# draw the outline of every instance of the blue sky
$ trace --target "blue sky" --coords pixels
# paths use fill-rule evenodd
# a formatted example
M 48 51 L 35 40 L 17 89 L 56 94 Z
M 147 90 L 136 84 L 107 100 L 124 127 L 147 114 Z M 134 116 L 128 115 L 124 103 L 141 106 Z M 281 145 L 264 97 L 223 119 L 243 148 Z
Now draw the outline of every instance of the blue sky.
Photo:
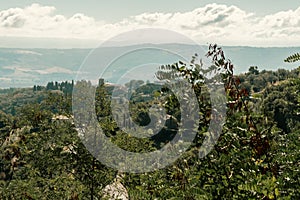
M 90 0 L 85 1 L 73 0 L 54 0 L 50 1 L 42 0 L 9 0 L 11 1 L 0 1 L 0 42 L 4 41 L 7 46 L 12 46 L 15 38 L 30 38 L 39 39 L 48 38 L 60 40 L 69 40 L 71 44 L 84 40 L 88 44 L 92 44 L 92 41 L 101 41 L 113 36 L 121 32 L 128 31 L 139 28 L 165 28 L 182 33 L 201 43 L 216 42 L 227 45 L 270 46 L 300 46 L 300 1 L 293 0 L 277 1 L 266 0 L 262 1 L 254 0 L 250 1 L 226 0 L 217 0 L 213 1 L 205 0 L 191 0 L 187 1 L 177 0 L 153 0 L 149 1 L 133 0 L 128 1 L 122 0 L 112 0 L 108 1 Z

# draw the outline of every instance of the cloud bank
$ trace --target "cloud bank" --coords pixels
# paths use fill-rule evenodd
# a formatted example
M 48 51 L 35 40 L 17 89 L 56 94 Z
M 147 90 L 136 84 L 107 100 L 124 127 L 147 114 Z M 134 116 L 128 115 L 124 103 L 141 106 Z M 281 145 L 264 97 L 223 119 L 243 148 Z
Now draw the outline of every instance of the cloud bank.
M 144 13 L 126 18 L 116 23 L 110 23 L 97 20 L 92 17 L 82 13 L 77 13 L 70 17 L 65 16 L 60 14 L 56 14 L 56 9 L 52 6 L 45 6 L 37 4 L 33 4 L 24 8 L 12 8 L 0 11 L 0 37 L 19 37 L 73 39 L 82 39 L 102 41 L 123 32 L 140 28 L 163 28 L 179 32 L 202 44 L 211 43 L 218 43 L 222 45 L 239 45 L 262 46 L 300 46 L 300 8 L 293 10 L 283 11 L 269 15 L 263 16 L 258 16 L 243 10 L 235 6 L 229 6 L 217 4 L 209 4 L 203 7 L 198 8 L 188 12 L 164 13 L 159 12 L 155 13 Z

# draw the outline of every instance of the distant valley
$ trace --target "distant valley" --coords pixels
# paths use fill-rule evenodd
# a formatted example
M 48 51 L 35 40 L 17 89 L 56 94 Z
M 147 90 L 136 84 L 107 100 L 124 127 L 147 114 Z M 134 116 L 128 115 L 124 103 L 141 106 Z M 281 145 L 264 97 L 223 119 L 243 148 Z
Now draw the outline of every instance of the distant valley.
M 0 88 L 21 87 L 30 87 L 34 85 L 44 85 L 50 81 L 54 81 L 75 80 L 81 65 L 82 65 L 92 49 L 28 49 L 6 48 L 0 48 Z M 231 60 L 236 65 L 235 73 L 241 73 L 247 71 L 250 66 L 258 66 L 259 70 L 275 70 L 279 68 L 291 69 L 296 67 L 296 65 L 282 62 L 287 56 L 300 51 L 300 47 L 274 47 L 268 48 L 246 47 L 235 47 L 223 47 L 227 58 Z M 173 51 L 185 58 L 190 59 L 195 52 L 203 56 L 208 48 L 207 46 L 196 46 L 181 44 L 146 44 L 142 45 L 115 47 L 102 47 L 97 50 L 99 54 L 99 61 L 87 71 L 79 71 L 86 74 L 85 78 L 96 80 L 109 62 L 110 64 L 112 58 L 116 58 L 126 52 L 131 52 L 137 49 L 150 48 L 165 50 L 166 49 L 172 53 Z M 122 62 L 115 66 L 115 73 L 124 73 L 124 66 L 134 67 L 139 64 L 143 63 L 152 62 L 156 59 L 158 64 L 172 64 L 178 61 L 176 56 L 167 57 L 162 50 L 162 55 L 156 53 L 154 57 L 150 54 L 142 51 L 138 54 L 133 54 L 123 58 Z M 143 76 L 143 72 L 138 72 L 137 77 Z

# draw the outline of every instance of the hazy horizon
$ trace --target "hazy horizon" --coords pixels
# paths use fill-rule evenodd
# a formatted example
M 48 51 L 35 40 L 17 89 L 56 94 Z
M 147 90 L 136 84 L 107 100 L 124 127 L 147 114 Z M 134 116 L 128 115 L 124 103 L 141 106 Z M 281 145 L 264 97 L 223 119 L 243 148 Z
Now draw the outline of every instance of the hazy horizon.
M 0 37 L 0 48 L 13 49 L 91 49 L 98 48 L 104 41 L 85 40 L 81 39 L 72 39 L 50 38 L 33 38 L 11 37 Z M 251 45 L 223 45 L 215 43 L 222 47 L 238 47 L 261 48 L 296 48 L 300 47 L 300 45 L 287 45 L 269 46 L 257 45 L 259 46 Z M 129 46 L 148 44 L 148 43 L 139 43 L 133 44 L 129 43 L 127 44 L 125 43 L 121 45 L 120 43 L 116 42 L 116 44 L 109 45 L 105 47 Z M 165 42 L 160 43 L 150 43 L 151 44 L 176 44 L 189 45 L 191 44 L 177 42 L 173 43 Z M 199 46 L 209 46 L 209 44 L 216 44 L 214 43 L 209 43 L 205 44 L 200 42 Z
M 7 48 L 0 48 L 0 56 L 1 60 L 0 65 L 0 87 L 4 88 L 29 86 L 38 85 L 44 85 L 50 81 L 55 81 L 74 80 L 79 69 L 93 49 L 51 49 Z M 258 66 L 259 70 L 276 70 L 280 68 L 289 69 L 293 69 L 297 66 L 293 63 L 284 63 L 284 59 L 288 56 L 296 52 L 300 52 L 300 47 L 273 47 L 269 48 L 255 47 L 244 47 L 224 46 L 225 56 L 232 61 L 235 66 L 235 74 L 246 72 L 250 66 Z M 186 58 L 190 58 L 198 47 L 203 53 L 209 46 L 197 46 L 176 44 L 158 45 L 147 45 L 115 47 L 102 47 L 103 51 L 99 54 L 97 64 L 87 71 L 87 78 L 90 80 L 97 80 L 99 71 L 104 70 L 107 65 L 118 55 L 122 55 L 122 52 L 133 52 L 134 49 L 141 49 L 135 47 L 151 46 L 163 49 L 175 50 L 179 54 Z M 136 60 L 143 61 L 145 64 L 153 62 L 148 60 L 153 56 L 149 53 L 136 55 L 135 57 L 129 57 L 122 62 L 127 66 L 137 66 Z M 162 58 L 158 55 L 156 63 L 172 64 L 178 60 L 170 58 Z M 123 73 L 122 65 L 117 66 L 117 72 Z M 136 76 L 143 76 L 141 72 Z

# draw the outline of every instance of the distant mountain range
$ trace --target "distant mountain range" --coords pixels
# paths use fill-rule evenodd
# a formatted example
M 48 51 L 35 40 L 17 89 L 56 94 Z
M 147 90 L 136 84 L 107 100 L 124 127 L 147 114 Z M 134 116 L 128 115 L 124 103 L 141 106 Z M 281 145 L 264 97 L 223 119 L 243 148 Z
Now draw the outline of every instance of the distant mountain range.
M 122 74 L 139 65 L 153 63 L 149 68 L 157 65 L 168 64 L 172 64 L 184 58 L 189 61 L 196 52 L 202 57 L 209 47 L 205 46 L 197 46 L 182 44 L 145 44 L 139 45 L 116 47 L 101 47 L 96 50 L 88 49 L 34 49 L 0 48 L 0 88 L 19 87 L 30 87 L 34 85 L 44 85 L 50 81 L 60 81 L 76 79 L 78 73 L 80 78 L 84 77 L 88 79 L 94 80 L 98 79 L 101 72 L 106 70 L 107 74 L 123 76 Z M 267 48 L 227 46 L 223 48 L 227 58 L 231 60 L 235 65 L 235 73 L 241 73 L 247 71 L 250 66 L 258 66 L 259 69 L 274 70 L 280 68 L 291 69 L 297 66 L 294 62 L 293 64 L 284 63 L 283 60 L 290 55 L 300 51 L 300 47 L 273 47 Z M 136 77 L 143 77 L 151 71 L 140 70 L 136 70 Z M 110 81 L 117 81 L 112 78 Z

